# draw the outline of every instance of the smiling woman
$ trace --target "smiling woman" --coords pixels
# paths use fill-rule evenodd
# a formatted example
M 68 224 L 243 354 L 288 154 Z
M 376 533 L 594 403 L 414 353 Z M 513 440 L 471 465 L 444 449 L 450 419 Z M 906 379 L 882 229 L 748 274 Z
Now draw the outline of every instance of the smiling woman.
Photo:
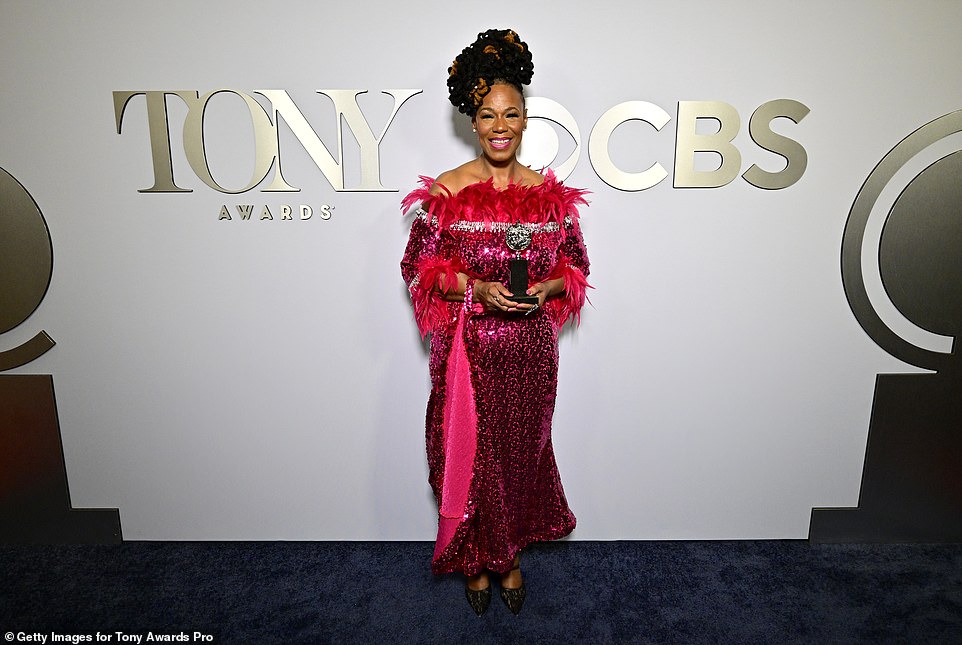
M 483 156 L 494 163 L 509 163 L 515 159 L 523 132 L 526 128 L 527 120 L 523 96 L 517 89 L 507 83 L 499 83 L 492 86 L 472 122 L 473 129 L 477 133 Z
M 450 101 L 471 119 L 480 149 L 480 156 L 433 179 L 422 177 L 422 187 L 404 198 L 405 211 L 419 202 L 401 268 L 414 304 L 415 317 L 422 334 L 431 334 L 430 370 L 432 385 L 427 414 L 427 449 L 431 483 L 439 508 L 439 527 L 432 568 L 435 573 L 463 572 L 467 577 L 466 598 L 479 616 L 487 609 L 491 596 L 490 572 L 500 575 L 501 597 L 512 613 L 520 612 L 526 593 L 520 570 L 520 551 L 531 542 L 561 538 L 572 531 L 576 521 L 566 502 L 552 447 L 551 426 L 557 383 L 559 329 L 569 317 L 577 317 L 585 298 L 588 261 L 579 226 L 577 206 L 585 204 L 584 191 L 566 187 L 548 170 L 544 175 L 522 165 L 516 157 L 527 122 L 523 86 L 531 81 L 533 67 L 529 48 L 512 30 L 488 30 L 459 55 L 449 70 Z

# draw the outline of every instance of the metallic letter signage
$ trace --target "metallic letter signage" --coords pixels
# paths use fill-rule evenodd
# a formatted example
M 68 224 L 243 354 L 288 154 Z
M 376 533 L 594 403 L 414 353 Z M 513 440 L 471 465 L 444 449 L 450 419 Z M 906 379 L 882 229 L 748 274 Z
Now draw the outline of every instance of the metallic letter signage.
M 393 108 L 377 136 L 356 100 L 366 89 L 316 90 L 333 102 L 337 136 L 336 149 L 333 154 L 285 90 L 255 90 L 253 95 L 233 89 L 218 89 L 202 95 L 192 90 L 114 91 L 113 98 L 117 133 L 121 134 L 125 110 L 132 98 L 144 95 L 154 179 L 153 186 L 138 190 L 144 193 L 170 193 L 193 192 L 175 183 L 167 102 L 169 97 L 178 97 L 187 108 L 182 137 L 183 152 L 194 174 L 207 186 L 221 193 L 238 194 L 260 187 L 262 192 L 299 192 L 283 175 L 279 125 L 283 121 L 334 190 L 366 192 L 396 191 L 380 183 L 380 145 L 400 108 L 421 89 L 388 89 L 380 91 L 393 99 Z M 720 101 L 678 101 L 673 187 L 680 188 L 719 188 L 732 182 L 741 170 L 742 154 L 733 142 L 742 124 L 736 108 Z M 233 95 L 244 101 L 254 133 L 253 170 L 250 180 L 240 187 L 223 186 L 209 166 L 204 134 L 206 109 L 210 99 L 219 94 Z M 626 101 L 606 110 L 592 128 L 588 142 L 588 158 L 598 176 L 613 188 L 626 191 L 644 191 L 662 182 L 670 172 L 656 160 L 642 172 L 627 172 L 616 166 L 609 153 L 609 143 L 619 125 L 632 120 L 644 121 L 659 133 L 672 119 L 663 108 L 646 101 Z M 749 133 L 754 144 L 785 159 L 786 165 L 781 171 L 767 171 L 754 164 L 741 176 L 755 187 L 771 190 L 786 188 L 796 183 L 807 169 L 807 152 L 797 141 L 771 131 L 771 121 L 784 117 L 798 124 L 809 112 L 809 107 L 792 99 L 776 99 L 760 105 L 749 119 Z M 559 140 L 550 123 L 571 135 L 575 149 L 553 169 L 564 180 L 580 161 L 581 133 L 571 113 L 559 103 L 543 97 L 529 97 L 530 132 L 521 151 L 523 162 L 534 167 L 546 167 L 554 162 L 559 150 Z M 346 187 L 343 148 L 344 126 L 351 132 L 359 147 L 360 173 L 357 185 Z M 696 170 L 697 153 L 717 154 L 721 162 L 714 170 Z M 715 133 L 698 133 L 698 124 L 711 120 L 719 124 Z M 258 94 L 267 104 L 255 98 Z
M 738 132 L 740 126 L 738 113 L 731 105 L 718 101 L 679 101 L 678 106 L 678 121 L 676 137 L 674 180 L 674 187 L 693 187 L 714 188 L 723 186 L 731 182 L 739 173 L 741 162 L 741 155 L 737 148 L 731 143 Z M 717 169 L 712 171 L 695 171 L 694 160 L 697 152 L 717 153 L 721 158 L 721 163 Z M 703 119 L 714 119 L 720 124 L 715 134 L 697 134 L 696 130 L 698 121 Z
M 678 101 L 673 185 L 677 188 L 717 188 L 729 184 L 739 175 L 742 157 L 740 152 L 733 142 L 740 129 L 740 116 L 734 106 L 718 101 Z M 616 167 L 609 154 L 609 143 L 617 127 L 630 120 L 644 121 L 660 132 L 672 117 L 660 107 L 645 101 L 630 101 L 615 105 L 599 117 L 589 137 L 588 156 L 597 175 L 612 187 L 627 191 L 642 191 L 657 185 L 668 176 L 668 171 L 656 161 L 643 172 L 630 173 Z M 765 171 L 754 164 L 742 175 L 746 181 L 759 188 L 770 189 L 786 188 L 799 180 L 807 167 L 807 154 L 802 146 L 790 138 L 774 133 L 770 128 L 770 122 L 779 117 L 787 118 L 798 124 L 810 111 L 803 103 L 789 99 L 777 99 L 763 104 L 756 109 L 749 122 L 749 130 L 752 140 L 760 147 L 784 158 L 788 164 L 779 172 Z M 714 170 L 695 170 L 695 153 L 714 153 L 720 158 L 720 165 Z M 698 134 L 698 122 L 712 120 L 718 123 L 718 129 L 712 134 Z
M 810 112 L 809 108 L 800 102 L 789 99 L 779 99 L 764 103 L 756 109 L 750 120 L 749 129 L 752 140 L 762 148 L 784 157 L 787 163 L 786 167 L 779 172 L 766 172 L 754 164 L 742 175 L 744 179 L 756 187 L 773 190 L 785 188 L 794 184 L 801 178 L 807 166 L 807 154 L 804 148 L 794 140 L 775 133 L 770 128 L 771 121 L 780 117 L 787 118 L 797 124 Z
M 660 163 L 656 162 L 644 171 L 637 173 L 626 172 L 616 167 L 609 155 L 608 146 L 611 135 L 618 126 L 630 120 L 640 120 L 652 125 L 656 131 L 660 131 L 671 119 L 670 115 L 657 105 L 644 101 L 630 101 L 616 105 L 605 112 L 596 123 L 589 137 L 589 158 L 598 176 L 612 187 L 627 191 L 639 191 L 653 187 L 664 179 L 668 173 Z
M 131 97 L 143 95 L 145 98 L 152 162 L 154 174 L 154 186 L 141 190 L 137 192 L 192 192 L 188 189 L 180 188 L 174 183 L 166 105 L 166 95 L 178 96 L 187 103 L 197 98 L 197 91 L 114 91 L 113 96 L 117 133 L 120 134 L 124 112 Z
M 557 177 L 562 180 L 566 179 L 574 169 L 580 157 L 581 145 L 581 136 L 577 123 L 569 111 L 560 104 L 550 99 L 541 97 L 530 97 L 525 100 L 528 116 L 528 129 L 519 152 L 519 158 L 523 164 L 535 168 L 543 168 L 551 166 Z M 564 161 L 553 166 L 560 148 L 559 138 L 547 121 L 556 124 L 573 139 L 575 147 Z
M 187 101 L 189 110 L 183 124 L 183 138 L 184 150 L 189 164 L 198 178 L 210 187 L 219 192 L 233 194 L 245 192 L 255 187 L 262 181 L 278 158 L 279 154 L 277 141 L 275 125 L 261 106 L 253 97 L 230 89 L 211 91 L 200 98 L 194 97 Z M 209 167 L 204 137 L 204 114 L 211 98 L 220 93 L 234 94 L 244 100 L 249 111 L 254 133 L 254 156 L 255 160 L 253 174 L 247 185 L 238 189 L 232 189 L 221 186 L 213 177 Z
M 170 147 L 170 126 L 167 115 L 166 102 L 168 96 L 177 96 L 189 109 L 183 125 L 183 148 L 192 170 L 206 185 L 222 193 L 234 194 L 248 191 L 259 185 L 274 167 L 274 175 L 264 191 L 295 192 L 299 189 L 289 184 L 282 175 L 278 125 L 281 116 L 321 172 L 336 191 L 392 191 L 381 184 L 379 173 L 379 146 L 403 102 L 422 91 L 417 89 L 390 89 L 381 91 L 394 99 L 393 108 L 380 134 L 376 136 L 355 99 L 367 90 L 317 90 L 333 101 L 338 125 L 337 158 L 333 156 L 292 100 L 285 90 L 257 90 L 271 105 L 269 112 L 253 96 L 234 89 L 219 89 L 200 96 L 197 91 L 158 90 L 154 91 L 114 91 L 113 96 L 117 134 L 121 133 L 125 110 L 131 98 L 145 96 L 154 178 L 153 186 L 138 191 L 147 193 L 192 192 L 175 184 Z M 216 181 L 209 167 L 204 140 L 204 114 L 209 100 L 219 93 L 228 93 L 241 97 L 249 110 L 254 133 L 254 170 L 250 181 L 241 188 L 227 188 Z M 348 188 L 344 186 L 342 121 L 346 124 L 359 145 L 361 161 L 360 186 Z

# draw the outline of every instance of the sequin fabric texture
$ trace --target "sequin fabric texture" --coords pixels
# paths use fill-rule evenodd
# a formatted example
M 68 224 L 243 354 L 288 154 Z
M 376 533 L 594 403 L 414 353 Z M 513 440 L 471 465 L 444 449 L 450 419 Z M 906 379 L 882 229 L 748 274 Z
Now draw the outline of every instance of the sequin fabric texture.
M 502 573 L 511 569 L 515 553 L 531 542 L 561 538 L 572 531 L 576 521 L 566 502 L 552 447 L 551 430 L 558 375 L 558 333 L 567 318 L 577 315 L 583 303 L 589 264 L 579 225 L 577 206 L 585 203 L 582 191 L 564 186 L 549 171 L 542 185 L 527 187 L 513 185 L 499 191 L 490 181 L 465 187 L 458 193 L 429 194 L 433 180 L 422 176 L 422 187 L 404 199 L 405 211 L 419 202 L 400 269 L 411 293 L 419 328 L 431 338 L 429 367 L 432 386 L 427 408 L 426 439 L 429 479 L 440 509 L 438 542 L 431 567 L 436 574 L 459 571 L 472 576 L 485 569 Z M 567 290 L 532 315 L 466 311 L 461 302 L 446 302 L 436 288 L 441 275 L 450 280 L 459 270 L 480 281 L 508 281 L 508 261 L 519 254 L 506 246 L 505 231 L 514 222 L 530 228 L 533 242 L 519 255 L 528 259 L 530 283 L 564 277 Z M 465 431 L 457 423 L 461 408 L 447 396 L 453 387 L 449 359 L 460 351 L 470 372 L 471 413 L 474 454 L 451 455 L 451 433 Z M 456 512 L 451 512 L 452 500 L 445 492 L 446 468 L 465 478 L 466 499 L 457 502 Z

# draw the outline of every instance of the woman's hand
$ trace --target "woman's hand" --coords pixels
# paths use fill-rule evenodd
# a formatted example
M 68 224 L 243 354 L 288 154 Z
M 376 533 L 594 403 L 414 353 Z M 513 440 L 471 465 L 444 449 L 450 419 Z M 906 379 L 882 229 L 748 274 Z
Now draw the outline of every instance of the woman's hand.
M 527 295 L 532 295 L 537 297 L 538 301 L 537 305 L 527 305 L 528 310 L 538 308 L 544 305 L 544 304 L 549 297 L 559 294 L 564 290 L 564 278 L 559 278 L 535 284 L 527 290 Z M 519 305 L 519 307 L 525 307 L 525 305 Z
M 526 308 L 530 308 L 530 305 L 524 305 L 511 300 L 512 293 L 501 282 L 484 282 L 479 280 L 474 282 L 473 287 L 473 300 L 482 304 L 487 311 L 501 311 L 505 312 L 522 310 Z
M 552 293 L 550 285 L 543 282 L 534 285 L 527 290 L 527 295 L 536 296 L 538 299 L 537 305 L 529 305 L 531 308 L 543 306 L 545 302 Z
M 512 295 L 506 286 L 499 282 L 490 282 L 476 281 L 473 286 L 473 300 L 482 304 L 487 311 L 517 312 L 530 312 L 543 306 L 548 298 L 564 290 L 564 282 L 563 278 L 543 282 L 535 284 L 526 291 L 528 295 L 536 296 L 538 300 L 537 304 L 519 303 L 511 299 Z

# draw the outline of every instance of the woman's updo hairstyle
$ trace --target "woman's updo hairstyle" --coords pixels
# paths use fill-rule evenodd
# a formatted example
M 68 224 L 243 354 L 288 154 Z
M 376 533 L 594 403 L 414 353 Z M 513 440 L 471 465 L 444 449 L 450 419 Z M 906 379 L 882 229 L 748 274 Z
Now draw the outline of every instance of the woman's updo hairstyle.
M 499 83 L 512 85 L 523 95 L 523 86 L 529 84 L 533 75 L 532 56 L 527 46 L 513 30 L 492 29 L 479 34 L 477 40 L 462 51 L 448 70 L 449 101 L 461 112 L 473 118 L 492 85 Z

